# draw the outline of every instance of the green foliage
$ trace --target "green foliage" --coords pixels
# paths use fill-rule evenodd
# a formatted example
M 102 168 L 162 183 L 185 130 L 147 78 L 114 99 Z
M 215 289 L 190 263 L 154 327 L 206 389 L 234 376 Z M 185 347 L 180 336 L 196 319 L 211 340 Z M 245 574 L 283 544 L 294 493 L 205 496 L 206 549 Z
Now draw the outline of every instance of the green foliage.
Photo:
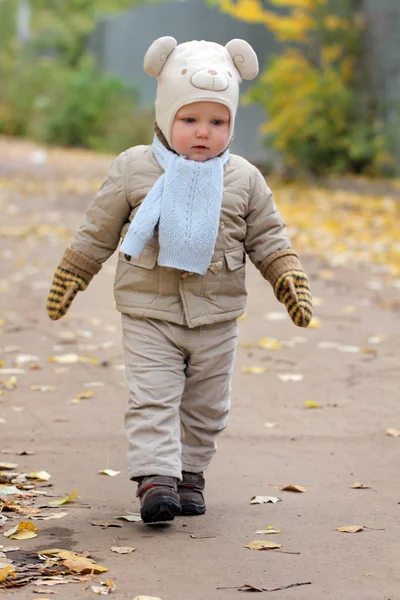
M 132 145 L 150 142 L 152 135 L 152 113 L 137 108 L 138 92 L 133 88 L 128 87 L 117 78 L 107 75 L 102 75 L 93 61 L 88 59 L 81 61 L 79 68 L 73 69 L 49 59 L 44 59 L 33 62 L 26 59 L 12 65 L 12 71 L 7 78 L 7 84 L 0 92 L 0 132 L 10 135 L 27 136 L 44 143 L 60 145 L 85 147 L 100 151 L 118 152 Z
M 221 10 L 244 21 L 264 24 L 283 45 L 282 55 L 273 57 L 245 98 L 246 103 L 259 102 L 268 117 L 261 130 L 266 134 L 266 143 L 279 151 L 287 167 L 307 170 L 315 173 L 330 172 L 367 172 L 371 174 L 390 170 L 393 165 L 389 152 L 389 143 L 362 66 L 362 41 L 364 22 L 358 8 L 359 0 L 268 0 L 281 11 L 273 12 L 265 8 L 264 2 L 260 0 L 217 0 Z

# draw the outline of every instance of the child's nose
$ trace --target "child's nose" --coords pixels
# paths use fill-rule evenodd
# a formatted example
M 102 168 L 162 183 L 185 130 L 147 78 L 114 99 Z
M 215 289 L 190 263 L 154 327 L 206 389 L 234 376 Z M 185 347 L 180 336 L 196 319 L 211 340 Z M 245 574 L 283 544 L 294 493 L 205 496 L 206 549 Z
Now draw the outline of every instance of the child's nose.
M 202 138 L 207 138 L 209 135 L 208 127 L 204 126 L 199 126 L 197 130 L 197 137 Z

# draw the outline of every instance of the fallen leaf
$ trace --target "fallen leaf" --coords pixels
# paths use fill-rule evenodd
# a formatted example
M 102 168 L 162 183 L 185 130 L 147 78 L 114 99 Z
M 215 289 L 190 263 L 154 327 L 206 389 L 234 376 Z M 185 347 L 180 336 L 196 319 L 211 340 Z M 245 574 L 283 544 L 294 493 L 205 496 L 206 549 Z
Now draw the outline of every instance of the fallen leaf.
M 57 389 L 56 386 L 48 385 L 31 385 L 30 388 L 31 391 L 35 391 L 48 392 L 54 391 Z
M 66 354 L 62 355 L 52 356 L 48 358 L 48 362 L 55 363 L 64 364 L 85 363 L 98 364 L 98 358 L 92 358 L 79 355 L 74 353 L 69 353 L 71 354 Z
M 45 555 L 57 560 L 58 562 L 74 572 L 83 574 L 88 573 L 99 574 L 108 571 L 108 568 L 102 566 L 97 564 L 91 559 L 85 556 L 79 555 L 74 552 L 60 549 L 51 550 L 39 551 L 39 555 Z
M 359 532 L 363 530 L 363 526 L 357 525 L 353 526 L 345 526 L 336 528 L 336 530 L 340 532 L 351 533 L 355 533 Z
M 78 491 L 79 490 L 75 489 L 67 496 L 59 500 L 48 501 L 48 505 L 51 506 L 59 506 L 65 504 L 74 500 L 78 495 Z
M 259 530 L 254 533 L 262 535 L 267 535 L 280 534 L 281 532 L 281 530 L 277 529 L 276 528 L 272 526 L 268 526 L 263 530 Z
M 94 521 L 90 524 L 94 526 L 99 526 L 103 528 L 112 527 L 116 527 L 120 528 L 123 527 L 119 524 L 108 521 Z
M 318 317 L 314 317 L 311 321 L 308 326 L 309 329 L 316 329 L 321 328 L 321 322 Z
M 80 400 L 81 399 L 87 399 L 92 397 L 93 396 L 93 392 L 92 390 L 88 390 L 88 391 L 80 393 L 79 393 L 74 397 Z
M 292 485 L 291 484 L 284 486 L 282 489 L 282 491 L 286 491 L 298 493 L 303 493 L 307 492 L 307 488 L 297 485 Z
M 272 503 L 274 504 L 280 501 L 281 501 L 281 499 L 277 497 L 263 496 L 253 496 L 250 500 L 250 504 L 257 504 Z
M 255 374 L 262 374 L 267 372 L 270 370 L 266 367 L 258 366 L 250 366 L 246 367 L 242 367 L 241 371 L 244 373 Z
M 362 483 L 358 482 L 356 482 L 349 486 L 353 489 L 371 489 L 371 487 L 367 484 Z
M 0 498 L 4 496 L 16 494 L 20 494 L 20 490 L 15 486 L 6 486 L 4 487 L 0 487 Z
M 95 585 L 91 586 L 92 591 L 96 594 L 101 595 L 107 595 L 112 592 L 116 590 L 116 586 L 114 582 L 110 579 L 108 579 L 104 582 L 101 582 L 100 585 Z
M 393 437 L 400 437 L 400 430 L 392 428 L 388 428 L 386 431 L 386 435 Z
M 127 515 L 117 516 L 116 519 L 125 520 L 129 522 L 138 522 L 142 521 L 141 516 L 138 514 L 131 514 Z
M 278 339 L 271 337 L 265 337 L 260 340 L 258 345 L 262 348 L 265 349 L 281 349 L 282 347 Z
M 98 474 L 100 474 L 108 476 L 113 477 L 121 473 L 122 472 L 110 469 L 99 470 Z
M 321 409 L 325 407 L 321 404 L 317 402 L 310 400 L 306 400 L 304 401 L 304 405 L 306 408 L 313 409 Z
M 4 581 L 11 575 L 15 577 L 16 576 L 15 569 L 13 566 L 7 565 L 6 566 L 0 569 L 0 582 L 2 582 Z
M 114 546 L 110 548 L 111 550 L 112 551 L 119 554 L 129 554 L 135 551 L 136 549 L 137 548 L 129 547 L 118 547 Z
M 162 600 L 161 598 L 157 597 L 152 597 L 146 596 L 140 595 L 142 596 L 137 596 L 133 599 L 136 600 Z
M 32 520 L 46 520 L 59 519 L 64 517 L 68 515 L 68 512 L 61 512 L 57 513 L 51 513 L 47 515 L 45 515 L 39 514 L 31 517 Z
M 11 539 L 15 539 L 19 540 L 30 539 L 37 537 L 37 533 L 36 532 L 40 530 L 32 523 L 27 521 L 22 521 L 17 525 L 13 528 L 3 533 L 3 535 Z
M 278 374 L 277 376 L 281 381 L 285 382 L 289 382 L 289 381 L 293 382 L 297 382 L 302 381 L 303 377 L 303 375 L 302 374 L 288 373 L 286 374 Z
M 18 467 L 18 464 L 14 463 L 4 463 L 0 462 L 0 471 L 5 470 L 12 470 Z
M 28 474 L 27 473 L 27 478 L 32 479 L 39 481 L 50 481 L 48 480 L 52 477 L 51 476 L 48 472 L 44 471 L 41 471 L 37 472 L 32 472 Z
M 277 549 L 283 547 L 281 546 L 283 545 L 272 542 L 267 542 L 259 540 L 256 540 L 244 546 L 245 548 L 249 548 L 251 550 L 264 550 Z

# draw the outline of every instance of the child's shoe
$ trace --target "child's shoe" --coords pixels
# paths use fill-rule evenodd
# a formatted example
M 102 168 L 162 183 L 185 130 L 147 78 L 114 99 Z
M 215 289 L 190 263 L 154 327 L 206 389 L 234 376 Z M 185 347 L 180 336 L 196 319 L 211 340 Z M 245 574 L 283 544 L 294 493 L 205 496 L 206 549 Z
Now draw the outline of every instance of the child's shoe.
M 195 473 L 183 471 L 182 474 L 182 481 L 178 483 L 178 492 L 182 509 L 181 516 L 195 516 L 204 514 L 206 511 L 206 506 L 203 493 L 205 486 L 205 480 L 202 473 Z
M 173 520 L 175 516 L 181 514 L 181 508 L 179 498 L 177 491 L 177 479 L 172 477 L 157 475 L 143 477 L 140 481 L 138 486 L 137 495 L 140 499 L 141 507 L 141 517 L 144 523 L 149 523 Z

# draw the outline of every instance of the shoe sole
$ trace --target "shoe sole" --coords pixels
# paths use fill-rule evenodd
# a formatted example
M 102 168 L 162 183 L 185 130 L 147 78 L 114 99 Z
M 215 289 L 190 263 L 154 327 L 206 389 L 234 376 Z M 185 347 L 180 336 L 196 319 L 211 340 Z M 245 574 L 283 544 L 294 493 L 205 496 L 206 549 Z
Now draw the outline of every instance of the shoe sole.
M 181 505 L 181 516 L 199 516 L 205 514 L 206 510 L 206 505 L 191 504 L 187 504 L 185 505 Z
M 169 521 L 174 520 L 174 517 L 181 514 L 181 507 L 179 503 L 173 499 L 168 497 L 159 497 L 152 503 L 141 508 L 141 518 L 144 523 L 152 523 Z

